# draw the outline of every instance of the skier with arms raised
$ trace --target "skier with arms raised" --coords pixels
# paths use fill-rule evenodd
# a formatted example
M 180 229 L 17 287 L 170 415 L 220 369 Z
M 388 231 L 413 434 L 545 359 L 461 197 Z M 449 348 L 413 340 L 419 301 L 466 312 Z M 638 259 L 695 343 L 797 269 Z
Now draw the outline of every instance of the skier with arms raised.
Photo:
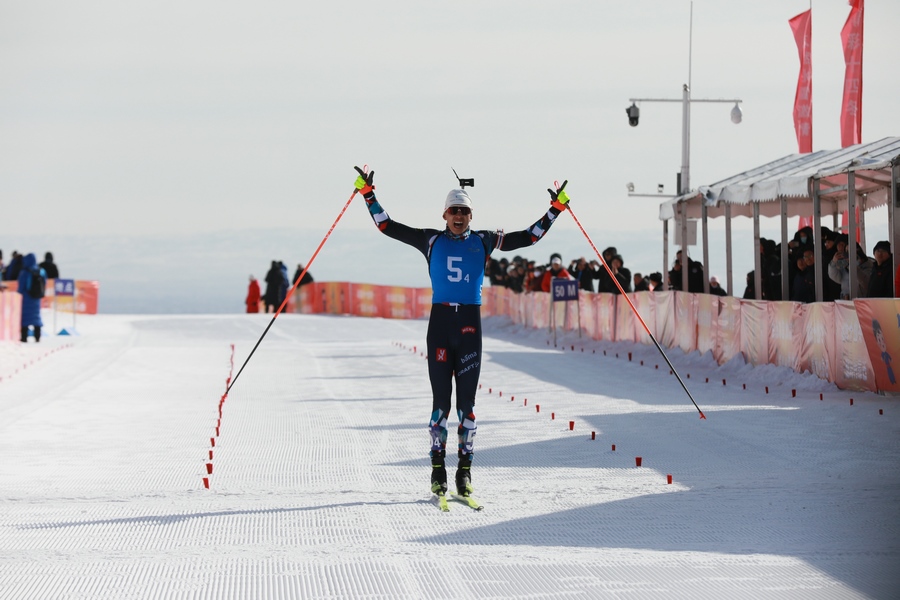
M 427 260 L 433 295 L 427 334 L 428 369 L 433 395 L 433 403 L 430 424 L 432 470 L 431 489 L 439 498 L 442 510 L 447 510 L 445 495 L 448 489 L 445 463 L 448 419 L 454 380 L 456 385 L 456 405 L 458 420 L 458 466 L 455 479 L 457 494 L 473 508 L 482 508 L 470 497 L 473 491 L 471 474 L 476 426 L 474 407 L 482 357 L 482 337 L 480 311 L 485 262 L 494 250 L 509 251 L 533 245 L 541 239 L 570 200 L 564 190 L 567 181 L 554 191 L 550 189 L 551 207 L 527 229 L 508 233 L 501 231 L 471 230 L 472 202 L 462 179 L 460 188 L 451 190 L 446 199 L 442 217 L 447 225 L 443 230 L 413 228 L 391 219 L 376 198 L 373 185 L 374 171 L 367 173 L 355 166 L 358 175 L 355 185 L 364 198 L 370 215 L 381 232 L 420 251 Z

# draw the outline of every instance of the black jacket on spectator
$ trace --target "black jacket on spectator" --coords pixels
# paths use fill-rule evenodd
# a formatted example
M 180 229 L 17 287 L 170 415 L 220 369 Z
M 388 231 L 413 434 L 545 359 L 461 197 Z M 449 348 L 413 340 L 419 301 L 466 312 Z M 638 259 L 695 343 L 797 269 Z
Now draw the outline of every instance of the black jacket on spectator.
M 893 262 L 891 254 L 881 265 L 875 264 L 872 270 L 872 274 L 869 283 L 867 297 L 872 298 L 894 298 L 894 292 L 893 273 L 892 266 Z

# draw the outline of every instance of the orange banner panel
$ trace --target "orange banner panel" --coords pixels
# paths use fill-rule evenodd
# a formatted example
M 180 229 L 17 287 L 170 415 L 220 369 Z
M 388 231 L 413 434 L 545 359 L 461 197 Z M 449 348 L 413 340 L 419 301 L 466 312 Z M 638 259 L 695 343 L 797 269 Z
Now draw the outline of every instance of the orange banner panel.
M 655 305 L 655 316 L 656 328 L 654 333 L 661 346 L 670 348 L 676 346 L 675 313 L 675 292 L 663 291 L 665 292 L 652 292 L 652 299 Z
M 696 299 L 697 319 L 697 350 L 702 354 L 709 352 L 714 354 L 717 343 L 719 300 L 718 296 L 710 294 L 698 294 Z
M 741 304 L 741 349 L 747 361 L 754 366 L 768 364 L 769 354 L 768 343 L 769 331 L 767 301 L 743 300 Z
M 616 341 L 624 341 L 633 342 L 636 340 L 635 333 L 636 319 L 632 310 L 626 299 L 621 296 L 615 296 L 616 300 L 616 328 L 615 337 Z
M 853 301 L 862 334 L 875 378 L 876 386 L 879 391 L 895 394 L 900 392 L 900 363 L 894 365 L 894 361 L 900 361 L 900 301 L 893 299 L 862 299 Z
M 835 353 L 838 358 L 836 366 L 834 383 L 841 389 L 866 390 L 873 391 L 877 389 L 874 372 L 865 343 L 854 303 L 849 301 L 835 301 Z M 866 325 L 871 329 L 871 321 Z
M 593 298 L 596 318 L 596 339 L 603 340 L 614 341 L 616 308 L 616 299 L 615 295 L 607 293 L 596 293 Z
M 767 302 L 768 331 L 769 335 L 768 362 L 775 365 L 787 367 L 796 371 L 800 371 L 800 364 L 802 341 L 804 334 L 803 326 L 805 317 L 804 304 L 793 302 L 779 302 Z
M 19 340 L 21 327 L 21 310 L 22 298 L 20 294 L 15 291 L 11 291 L 7 286 L 7 290 L 0 290 L 0 340 Z
M 802 338 L 799 344 L 799 371 L 812 373 L 828 381 L 835 381 L 835 356 L 834 352 L 835 342 L 834 303 L 824 303 L 803 304 L 805 316 L 802 327 Z
M 742 312 L 740 299 L 731 296 L 719 298 L 719 311 L 716 337 L 717 341 L 714 355 L 718 364 L 725 364 L 741 353 L 741 338 L 740 333 L 742 328 L 741 321 Z
M 696 294 L 681 292 L 674 292 L 675 296 L 675 328 L 678 345 L 684 353 L 689 353 L 697 349 L 696 343 L 697 321 L 697 313 L 694 306 L 694 299 Z

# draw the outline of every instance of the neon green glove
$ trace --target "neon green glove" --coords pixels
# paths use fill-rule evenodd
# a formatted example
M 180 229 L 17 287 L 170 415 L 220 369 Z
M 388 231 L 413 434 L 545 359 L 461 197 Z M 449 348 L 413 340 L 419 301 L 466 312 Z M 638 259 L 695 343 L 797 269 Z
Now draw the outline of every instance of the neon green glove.
M 362 169 L 357 166 L 353 167 L 359 174 L 354 184 L 357 190 L 364 194 L 365 194 L 374 189 L 373 181 L 374 175 L 374 170 L 367 173 Z
M 555 190 L 547 188 L 551 198 L 551 204 L 559 210 L 564 211 L 570 199 L 564 189 L 568 183 L 566 179 L 561 186 Z

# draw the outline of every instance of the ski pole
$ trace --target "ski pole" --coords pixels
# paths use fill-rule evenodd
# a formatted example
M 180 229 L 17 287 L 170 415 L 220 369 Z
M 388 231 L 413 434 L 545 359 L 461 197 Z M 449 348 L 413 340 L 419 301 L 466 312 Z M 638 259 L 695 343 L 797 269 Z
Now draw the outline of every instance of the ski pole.
M 279 315 L 287 305 L 289 299 L 315 259 L 356 195 L 359 190 L 355 189 L 354 190 L 328 231 L 323 238 L 293 285 L 287 293 L 283 301 L 242 365 L 235 376 L 231 381 L 226 389 L 225 397 L 236 382 L 241 373 L 272 326 Z
M 613 281 L 621 293 L 621 297 L 624 297 L 646 332 L 657 348 L 676 377 L 693 404 L 698 411 L 701 419 L 705 420 L 706 418 L 704 414 L 697 404 L 684 382 L 643 319 L 639 312 L 625 292 L 584 228 L 569 205 L 568 211 L 583 234 Z

